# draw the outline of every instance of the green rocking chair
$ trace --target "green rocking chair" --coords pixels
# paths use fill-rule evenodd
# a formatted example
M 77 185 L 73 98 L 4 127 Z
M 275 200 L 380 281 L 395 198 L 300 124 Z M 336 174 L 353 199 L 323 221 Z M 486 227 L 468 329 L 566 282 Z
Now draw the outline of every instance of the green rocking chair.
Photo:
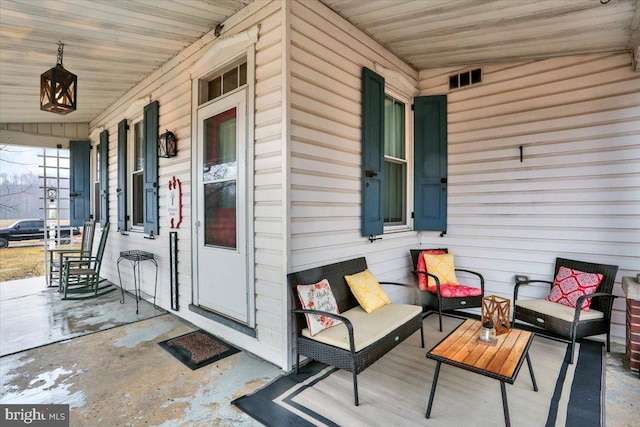
M 63 300 L 75 300 L 93 298 L 115 291 L 116 287 L 109 283 L 102 285 L 106 280 L 100 278 L 100 269 L 110 226 L 108 222 L 103 228 L 98 248 L 95 256 L 69 256 L 63 257 L 63 266 L 61 290 L 63 294 Z

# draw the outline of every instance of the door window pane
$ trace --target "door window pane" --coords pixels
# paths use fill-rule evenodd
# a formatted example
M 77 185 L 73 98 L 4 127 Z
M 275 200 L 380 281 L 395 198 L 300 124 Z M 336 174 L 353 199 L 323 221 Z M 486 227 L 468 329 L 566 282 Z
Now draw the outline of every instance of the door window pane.
M 231 109 L 204 120 L 204 162 L 203 166 L 204 200 L 205 245 L 210 245 L 235 249 L 237 232 L 236 215 L 237 204 L 236 197 L 237 163 L 237 144 L 236 121 L 237 112 L 235 107 Z
M 204 181 L 208 181 L 224 179 L 235 179 L 237 175 L 236 146 L 236 109 L 234 108 L 225 112 L 209 118 L 204 121 L 204 134 L 205 148 L 203 169 L 204 177 Z
M 205 184 L 204 192 L 205 198 L 205 245 L 210 245 L 236 249 L 236 181 L 228 181 L 226 182 Z

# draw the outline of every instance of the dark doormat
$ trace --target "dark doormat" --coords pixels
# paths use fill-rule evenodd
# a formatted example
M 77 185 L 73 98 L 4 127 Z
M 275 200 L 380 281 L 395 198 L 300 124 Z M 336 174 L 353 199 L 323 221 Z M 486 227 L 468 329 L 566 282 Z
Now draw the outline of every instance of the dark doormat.
M 165 341 L 159 342 L 159 345 L 192 370 L 202 367 L 236 353 L 241 350 L 202 330 L 198 330 Z

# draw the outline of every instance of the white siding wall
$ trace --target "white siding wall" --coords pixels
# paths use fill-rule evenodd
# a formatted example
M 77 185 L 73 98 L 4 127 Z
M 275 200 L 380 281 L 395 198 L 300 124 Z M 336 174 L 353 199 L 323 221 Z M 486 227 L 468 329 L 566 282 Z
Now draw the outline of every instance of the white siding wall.
M 0 144 L 15 145 L 49 148 L 54 148 L 60 143 L 64 149 L 69 149 L 69 140 L 86 140 L 90 137 L 88 131 L 89 127 L 89 123 L 0 123 Z
M 640 270 L 640 75 L 631 71 L 631 57 L 627 54 L 604 54 L 588 56 L 575 56 L 528 62 L 484 66 L 483 84 L 449 92 L 447 76 L 465 68 L 429 70 L 420 72 L 421 94 L 448 94 L 449 166 L 448 233 L 443 239 L 424 232 L 420 241 L 426 246 L 447 246 L 457 255 L 455 263 L 483 272 L 487 281 L 487 293 L 511 298 L 515 273 L 527 274 L 531 278 L 551 280 L 556 256 L 619 265 L 614 294 L 623 295 L 620 283 L 622 275 L 633 275 Z M 614 306 L 612 334 L 617 341 L 623 341 L 625 316 L 623 298 L 618 298 Z M 546 295 L 546 289 L 536 288 L 524 292 L 524 296 Z M 524 160 L 520 163 L 518 146 L 523 146 Z
M 291 1 L 291 154 L 290 166 L 291 182 L 291 253 L 290 270 L 295 271 L 364 255 L 372 272 L 381 280 L 410 280 L 410 264 L 409 249 L 419 244 L 416 231 L 405 231 L 387 235 L 373 244 L 361 235 L 361 77 L 363 65 L 373 70 L 376 62 L 388 69 L 400 72 L 417 87 L 417 73 L 411 68 L 319 2 Z M 408 294 L 389 287 L 392 300 L 413 299 Z
M 283 147 L 280 116 L 283 100 L 281 89 L 281 2 L 259 3 L 252 4 L 225 22 L 224 37 L 243 31 L 257 24 L 261 26 L 256 46 L 255 153 L 255 239 L 256 253 L 255 262 L 257 310 L 256 318 L 257 340 L 192 312 L 187 308 L 192 301 L 192 211 L 192 179 L 191 168 L 192 148 L 191 134 L 192 116 L 190 71 L 192 67 L 216 42 L 213 32 L 205 36 L 159 69 L 91 123 L 91 130 L 104 126 L 109 132 L 109 218 L 112 224 L 102 270 L 104 277 L 118 284 L 116 262 L 121 250 L 140 249 L 154 253 L 159 266 L 157 301 L 161 307 L 171 311 L 169 264 L 169 226 L 166 212 L 168 185 L 173 176 L 181 180 L 183 193 L 183 221 L 178 233 L 178 272 L 180 308 L 178 315 L 201 327 L 278 365 L 283 365 L 284 329 L 282 293 L 282 199 L 280 190 L 282 179 L 281 152 Z M 117 214 L 117 125 L 133 102 L 149 95 L 160 104 L 159 128 L 161 134 L 167 128 L 176 134 L 178 142 L 178 156 L 170 159 L 159 158 L 159 184 L 160 234 L 155 240 L 145 239 L 143 234 L 131 232 L 127 237 L 116 232 Z M 141 263 L 142 289 L 144 293 L 152 295 L 154 286 L 154 271 L 151 264 Z M 122 262 L 121 269 L 123 282 L 130 288 L 133 282 L 132 269 L 128 262 Z

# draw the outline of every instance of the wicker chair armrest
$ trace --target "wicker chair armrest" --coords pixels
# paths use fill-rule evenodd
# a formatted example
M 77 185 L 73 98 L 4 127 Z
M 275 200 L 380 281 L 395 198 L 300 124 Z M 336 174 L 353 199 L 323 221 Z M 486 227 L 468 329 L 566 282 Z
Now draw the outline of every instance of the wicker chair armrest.
M 472 274 L 477 276 L 480 280 L 480 284 L 483 295 L 484 293 L 484 277 L 479 273 L 471 270 L 465 269 L 456 268 L 455 271 L 458 272 L 464 272 Z
M 602 297 L 614 299 L 618 297 L 612 294 L 604 293 L 594 293 L 587 295 L 583 295 L 577 298 L 576 303 L 574 314 L 574 318 L 572 324 L 572 339 L 576 336 L 579 319 L 582 305 L 585 299 L 590 298 L 600 298 Z M 605 318 L 608 322 L 610 321 L 609 316 L 611 315 L 608 313 L 604 313 L 606 317 Z
M 513 301 L 515 302 L 517 299 L 518 293 L 520 286 L 535 283 L 545 283 L 549 285 L 550 289 L 554 282 L 542 280 L 527 280 L 525 281 L 517 281 L 514 288 L 514 296 Z
M 599 298 L 609 298 L 613 300 L 618 297 L 612 294 L 604 293 L 592 293 L 594 294 L 583 295 L 577 298 L 576 303 L 576 309 L 574 313 L 574 323 L 578 321 L 583 303 L 586 299 Z
M 355 347 L 354 332 L 353 325 L 351 321 L 345 317 L 338 314 L 333 313 L 324 311 L 307 309 L 292 309 L 291 312 L 293 313 L 310 314 L 319 315 L 323 315 L 339 320 L 343 322 L 347 328 L 349 338 L 350 350 L 353 353 L 355 353 Z
M 420 274 L 428 276 L 434 279 L 435 283 L 436 283 L 437 293 L 438 298 L 440 298 L 440 283 L 439 278 L 435 275 L 427 272 L 421 271 L 412 271 L 412 273 L 416 274 L 416 276 L 420 275 Z M 425 292 L 424 291 L 420 289 L 421 292 Z

